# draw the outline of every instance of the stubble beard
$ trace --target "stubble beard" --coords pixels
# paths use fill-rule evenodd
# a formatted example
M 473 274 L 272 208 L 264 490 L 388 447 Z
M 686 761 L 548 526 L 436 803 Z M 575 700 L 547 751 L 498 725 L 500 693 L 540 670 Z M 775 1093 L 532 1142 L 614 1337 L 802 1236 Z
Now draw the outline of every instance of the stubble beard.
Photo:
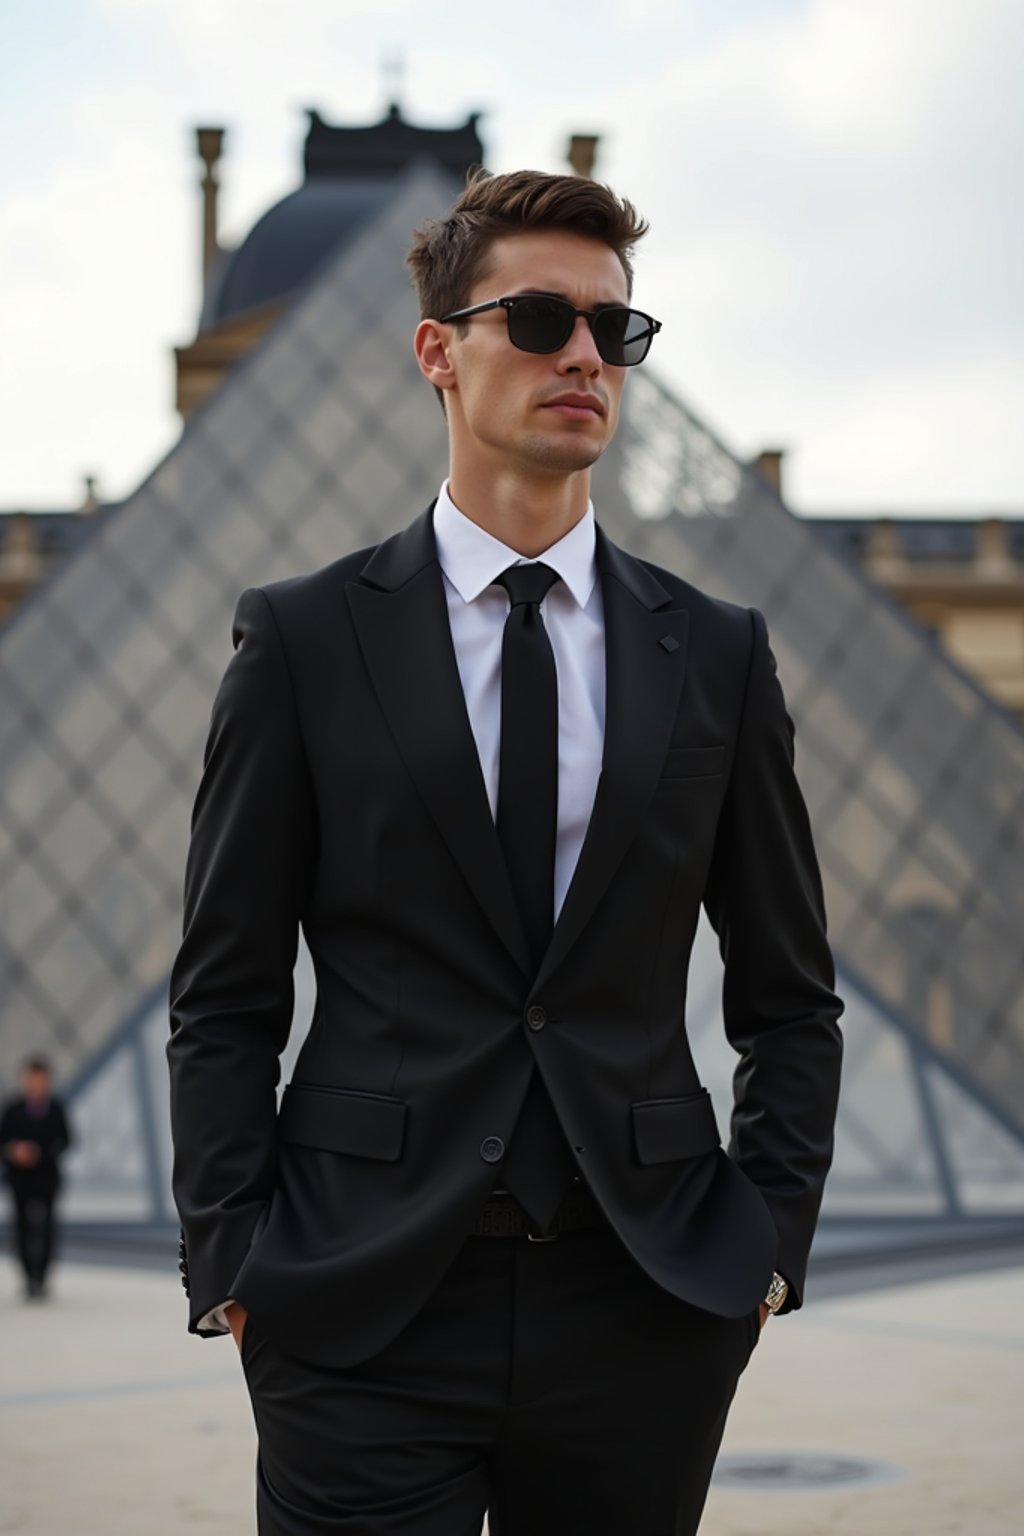
M 568 474 L 588 470 L 600 457 L 606 444 L 595 444 L 580 440 L 565 439 L 557 440 L 542 434 L 530 434 L 521 445 L 521 457 L 533 467 L 551 474 Z

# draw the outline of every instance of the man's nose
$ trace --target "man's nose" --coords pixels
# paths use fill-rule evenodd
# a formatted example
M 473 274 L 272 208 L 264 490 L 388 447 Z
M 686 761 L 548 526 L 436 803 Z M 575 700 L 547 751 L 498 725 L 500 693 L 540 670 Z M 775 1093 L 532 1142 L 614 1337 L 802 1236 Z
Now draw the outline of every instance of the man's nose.
M 586 319 L 582 316 L 577 316 L 572 334 L 561 351 L 558 364 L 560 371 L 569 372 L 582 371 L 592 376 L 600 372 L 602 365 L 602 360 L 596 346 L 592 332 Z

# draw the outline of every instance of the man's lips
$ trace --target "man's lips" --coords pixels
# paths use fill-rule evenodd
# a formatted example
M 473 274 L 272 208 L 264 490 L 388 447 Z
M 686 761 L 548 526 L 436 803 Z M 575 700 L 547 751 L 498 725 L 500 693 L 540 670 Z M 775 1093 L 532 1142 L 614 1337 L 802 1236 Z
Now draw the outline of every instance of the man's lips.
M 603 417 L 605 413 L 605 406 L 599 397 L 593 394 L 573 393 L 565 393 L 543 403 L 543 408 L 551 410 L 570 419 L 584 420 Z

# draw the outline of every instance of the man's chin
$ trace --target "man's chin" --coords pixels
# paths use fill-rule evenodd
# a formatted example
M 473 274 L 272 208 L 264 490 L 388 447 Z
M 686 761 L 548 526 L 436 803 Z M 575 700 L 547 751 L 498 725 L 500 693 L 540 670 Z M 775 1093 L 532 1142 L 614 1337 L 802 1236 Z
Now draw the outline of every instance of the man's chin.
M 587 470 L 597 461 L 606 446 L 605 442 L 588 441 L 581 437 L 574 438 L 543 434 L 529 437 L 522 447 L 523 457 L 538 468 L 552 473 L 571 474 Z

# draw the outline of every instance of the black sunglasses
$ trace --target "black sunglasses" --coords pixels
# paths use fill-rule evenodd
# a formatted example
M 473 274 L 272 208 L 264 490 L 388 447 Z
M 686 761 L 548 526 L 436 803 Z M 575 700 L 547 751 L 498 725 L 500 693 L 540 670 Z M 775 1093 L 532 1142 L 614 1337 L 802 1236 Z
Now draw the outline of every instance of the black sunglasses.
M 506 312 L 509 340 L 519 349 L 527 352 L 546 354 L 558 351 L 568 342 L 578 318 L 582 316 L 590 328 L 596 348 L 603 361 L 612 366 L 625 367 L 641 363 L 648 353 L 652 339 L 661 328 L 661 322 L 642 312 L 624 306 L 609 305 L 593 311 L 577 309 L 565 299 L 537 294 L 525 294 L 498 298 L 442 316 L 442 323 L 463 320 L 501 307 Z

